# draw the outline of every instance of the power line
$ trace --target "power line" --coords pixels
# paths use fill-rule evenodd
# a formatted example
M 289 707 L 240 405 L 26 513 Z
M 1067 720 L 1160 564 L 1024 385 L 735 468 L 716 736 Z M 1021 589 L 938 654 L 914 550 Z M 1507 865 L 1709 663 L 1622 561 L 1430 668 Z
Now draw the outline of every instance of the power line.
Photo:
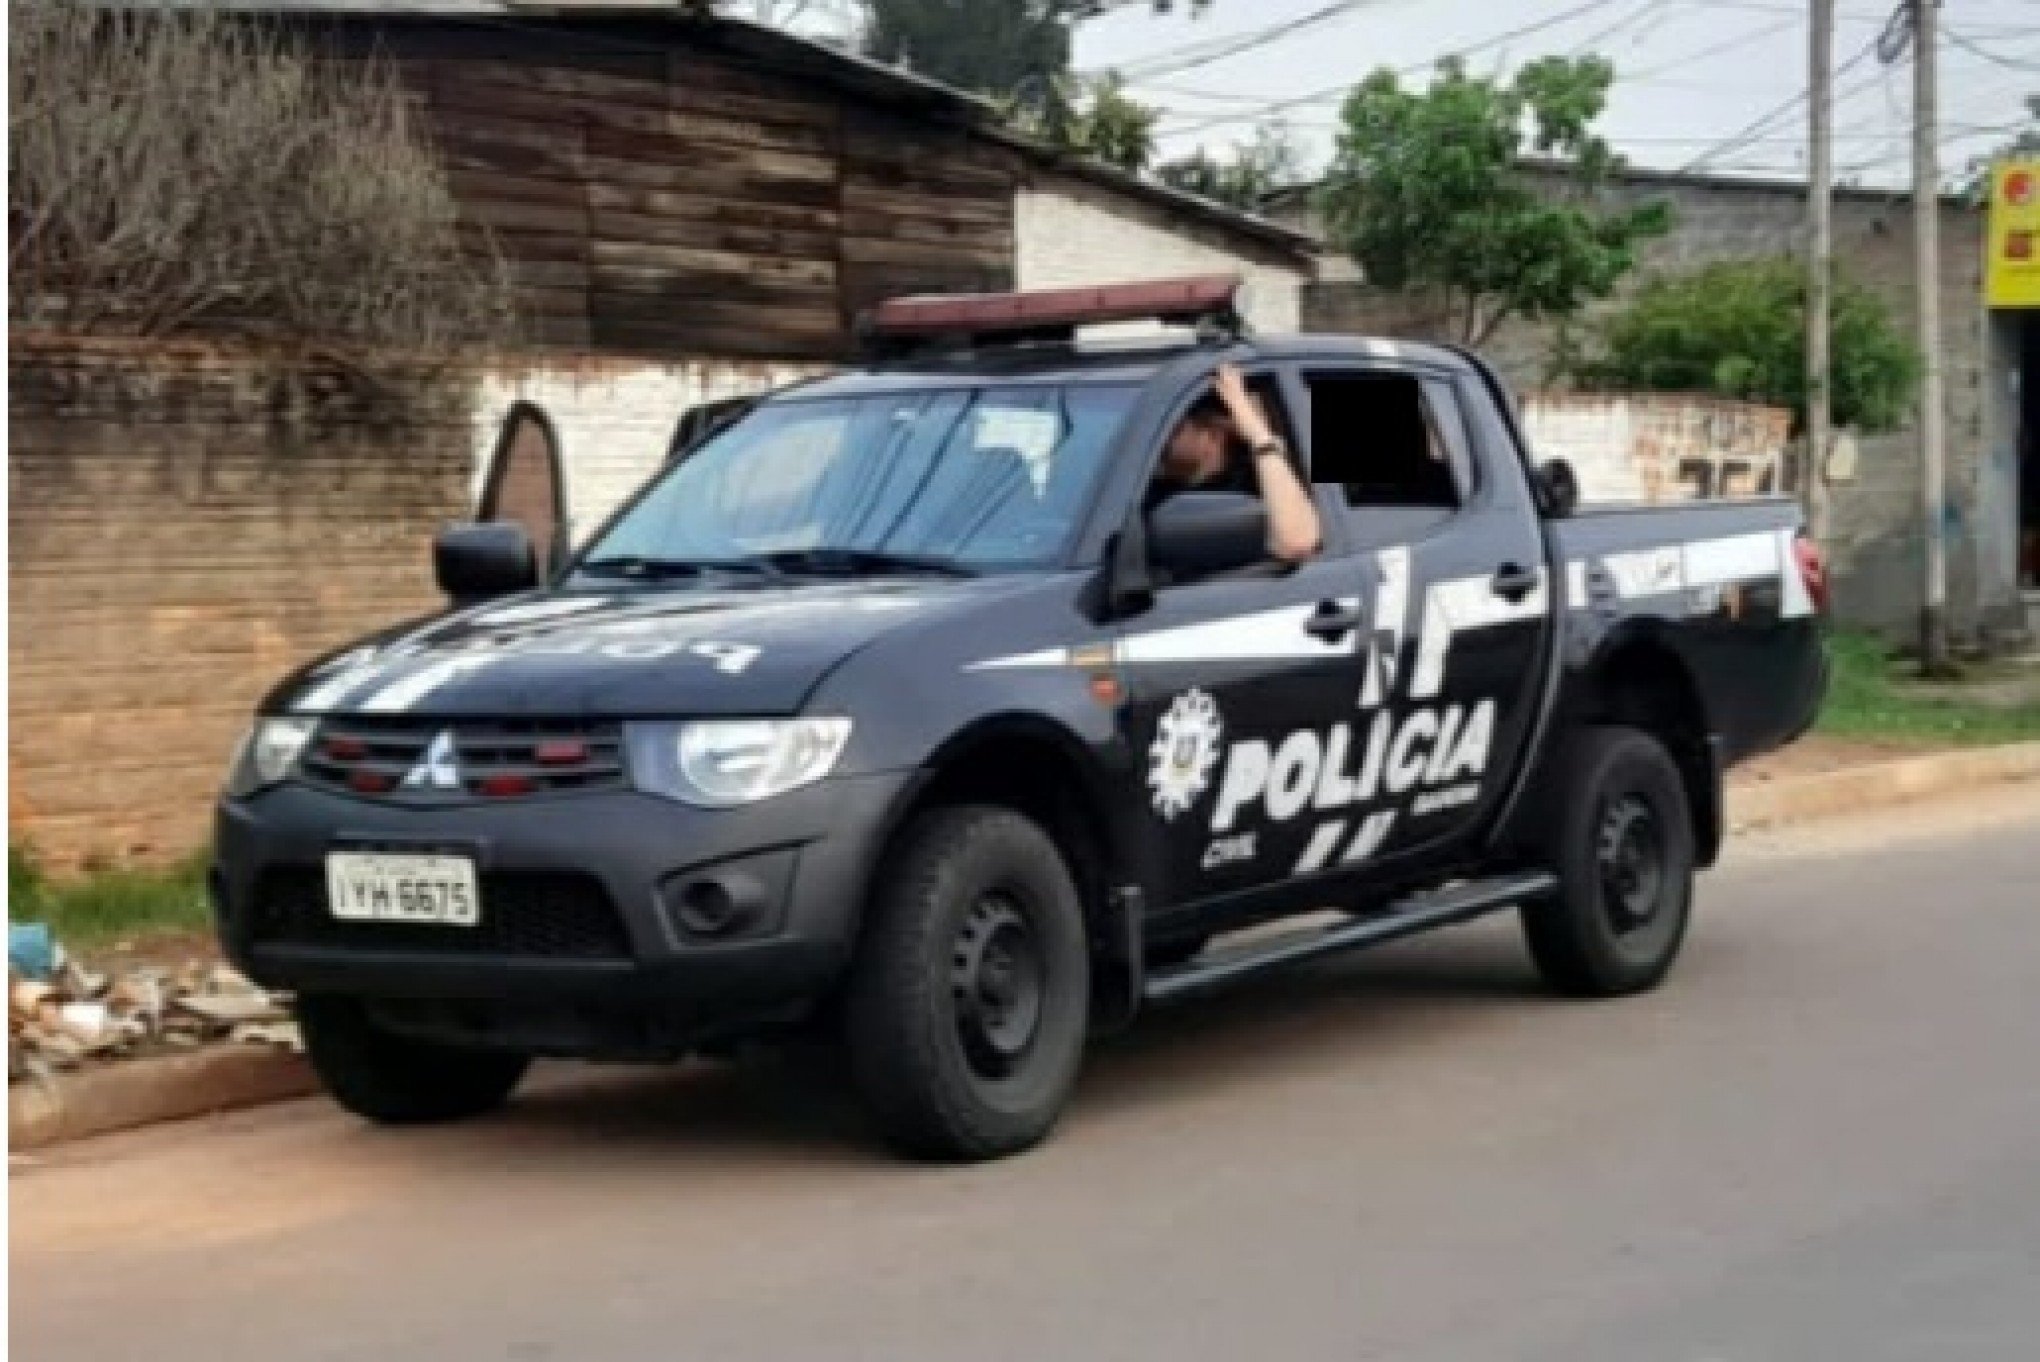
M 1684 68 L 1695 62 L 1747 46 L 1797 25 L 1797 17 L 1781 20 L 1736 37 L 1729 38 L 1639 72 L 1621 76 L 1622 80 L 1634 83 L 1650 80 L 1667 72 Z
M 1767 131 L 1780 120 L 1791 115 L 1807 102 L 1810 93 L 1802 88 L 1787 100 L 1760 115 L 1735 132 L 1722 139 L 1680 168 L 1678 173 L 1690 173 L 1744 146 Z M 1878 49 L 1874 40 L 1860 49 L 1834 73 L 1837 79 L 1863 63 Z M 1854 89 L 1869 88 L 1866 83 Z
M 1470 55 L 1559 25 L 1617 2 L 1613 0 L 1587 0 L 1545 19 L 1491 36 L 1454 51 L 1441 54 L 1427 60 L 1397 68 L 1398 75 L 1415 75 L 1433 69 L 1441 62 Z M 1185 136 L 1230 123 L 1249 121 L 1287 110 L 1342 97 L 1350 91 L 1355 82 L 1345 82 L 1296 96 L 1269 102 L 1256 111 L 1205 117 L 1189 125 L 1169 130 L 1170 136 Z
M 1257 30 L 1205 39 L 1125 64 L 1119 72 L 1129 78 L 1174 73 L 1214 63 L 1291 37 L 1369 6 L 1391 2 L 1387 0 L 1335 0 L 1313 11 Z
M 2031 72 L 2040 72 L 2040 61 L 2016 60 L 1993 53 L 1964 35 L 1952 29 L 1944 27 L 1940 30 L 1942 36 L 1953 44 L 1990 63 L 2013 70 Z
M 1581 40 L 1570 49 L 1569 56 L 1581 56 L 1596 45 L 1627 29 L 1640 24 L 1656 12 L 1665 8 L 1673 0 L 1648 0 L 1640 9 L 1621 18 Z

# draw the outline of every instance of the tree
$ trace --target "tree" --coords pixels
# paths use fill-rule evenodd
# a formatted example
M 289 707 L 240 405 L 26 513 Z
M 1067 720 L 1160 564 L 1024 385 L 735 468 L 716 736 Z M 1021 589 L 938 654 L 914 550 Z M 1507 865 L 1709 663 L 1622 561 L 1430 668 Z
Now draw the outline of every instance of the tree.
M 868 14 L 863 46 L 866 55 L 911 69 L 933 79 L 998 98 L 1042 99 L 1069 73 L 1072 34 L 1076 25 L 1127 5 L 1130 0 L 862 0 Z M 1157 13 L 1171 13 L 1178 0 L 1136 0 Z M 1191 12 L 1202 12 L 1210 0 L 1186 0 Z
M 1202 148 L 1188 156 L 1157 166 L 1156 177 L 1174 187 L 1249 211 L 1255 210 L 1273 192 L 1302 180 L 1302 152 L 1289 128 L 1277 123 L 1258 126 L 1247 143 L 1234 147 L 1228 156 L 1214 157 Z
M 1459 338 L 1479 345 L 1508 317 L 1566 319 L 1591 300 L 1607 296 L 1634 264 L 1638 244 L 1669 229 L 1670 213 L 1662 203 L 1601 211 L 1591 201 L 1619 164 L 1610 147 L 1590 129 L 1603 110 L 1615 71 L 1604 58 L 1549 57 L 1524 66 L 1510 82 L 1469 76 L 1458 60 L 1443 62 L 1427 90 L 1405 90 L 1392 70 L 1378 70 L 1352 91 L 1343 107 L 1334 161 L 1320 191 L 1319 205 L 1330 232 L 1376 286 L 1438 294 L 1449 308 Z M 1533 170 L 1525 161 L 1533 155 L 1545 162 Z
M 1592 386 L 1656 391 L 1699 392 L 1790 407 L 1803 424 L 1805 392 L 1805 270 L 1798 260 L 1785 257 L 1717 263 L 1688 274 L 1651 280 L 1630 302 L 1595 328 L 1595 355 L 1573 366 L 1575 378 Z M 1867 431 L 1889 430 L 1905 417 L 1915 394 L 1920 368 L 1919 355 L 1882 300 L 1860 284 L 1838 274 L 1832 291 L 1831 316 L 1832 397 L 1835 422 Z
M 1008 116 L 1016 127 L 1055 145 L 1134 173 L 1144 172 L 1152 158 L 1158 111 L 1131 98 L 1115 75 L 1087 83 L 1070 78 L 1056 82 L 1049 97 L 1035 103 L 1009 103 Z
M 698 9 L 785 26 L 826 17 L 855 34 L 864 55 L 993 99 L 1016 127 L 1048 142 L 1138 173 L 1151 161 L 1158 111 L 1129 97 L 1116 75 L 1086 80 L 1070 68 L 1073 32 L 1079 24 L 1136 5 L 1158 15 L 1172 12 L 1180 5 L 1192 14 L 1202 14 L 1212 0 L 685 0 Z
M 507 339 L 510 292 L 494 254 L 463 241 L 442 164 L 412 120 L 408 98 L 388 63 L 320 64 L 271 24 L 212 11 L 117 10 L 77 0 L 30 0 L 10 7 L 9 310 L 14 320 L 45 329 L 149 336 L 234 332 L 378 351 L 443 352 Z

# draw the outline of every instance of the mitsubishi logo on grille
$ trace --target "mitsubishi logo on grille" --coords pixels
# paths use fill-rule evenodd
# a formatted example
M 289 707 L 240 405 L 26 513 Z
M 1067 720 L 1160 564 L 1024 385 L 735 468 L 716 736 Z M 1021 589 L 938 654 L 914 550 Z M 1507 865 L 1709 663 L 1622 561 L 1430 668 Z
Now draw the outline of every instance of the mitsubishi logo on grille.
M 402 787 L 408 789 L 458 790 L 463 787 L 453 731 L 442 730 L 433 739 L 422 756 L 404 777 Z

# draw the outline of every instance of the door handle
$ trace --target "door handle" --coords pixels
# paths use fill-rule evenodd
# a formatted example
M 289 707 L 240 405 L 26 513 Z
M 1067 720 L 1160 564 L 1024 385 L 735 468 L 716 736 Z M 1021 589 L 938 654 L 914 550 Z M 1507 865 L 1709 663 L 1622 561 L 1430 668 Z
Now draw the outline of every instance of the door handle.
M 1522 601 L 1537 585 L 1539 580 L 1538 572 L 1513 563 L 1505 563 L 1496 572 L 1491 580 L 1491 589 L 1495 595 L 1513 603 Z
M 1335 601 L 1323 600 L 1304 624 L 1305 631 L 1317 638 L 1330 642 L 1336 642 L 1360 627 L 1364 619 L 1358 605 L 1345 605 Z

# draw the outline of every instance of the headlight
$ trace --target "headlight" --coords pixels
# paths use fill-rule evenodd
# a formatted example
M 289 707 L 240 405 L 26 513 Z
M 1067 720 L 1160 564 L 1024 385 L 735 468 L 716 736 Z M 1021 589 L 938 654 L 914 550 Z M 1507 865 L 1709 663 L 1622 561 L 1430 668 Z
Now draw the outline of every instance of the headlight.
M 225 791 L 230 797 L 245 798 L 288 778 L 295 768 L 298 757 L 316 729 L 317 720 L 305 718 L 264 718 L 257 721 L 243 740 L 231 767 Z
M 831 771 L 847 743 L 853 726 L 848 718 L 714 720 L 674 724 L 632 724 L 630 738 L 633 776 L 639 787 L 704 807 L 731 807 L 771 797 L 819 781 Z

